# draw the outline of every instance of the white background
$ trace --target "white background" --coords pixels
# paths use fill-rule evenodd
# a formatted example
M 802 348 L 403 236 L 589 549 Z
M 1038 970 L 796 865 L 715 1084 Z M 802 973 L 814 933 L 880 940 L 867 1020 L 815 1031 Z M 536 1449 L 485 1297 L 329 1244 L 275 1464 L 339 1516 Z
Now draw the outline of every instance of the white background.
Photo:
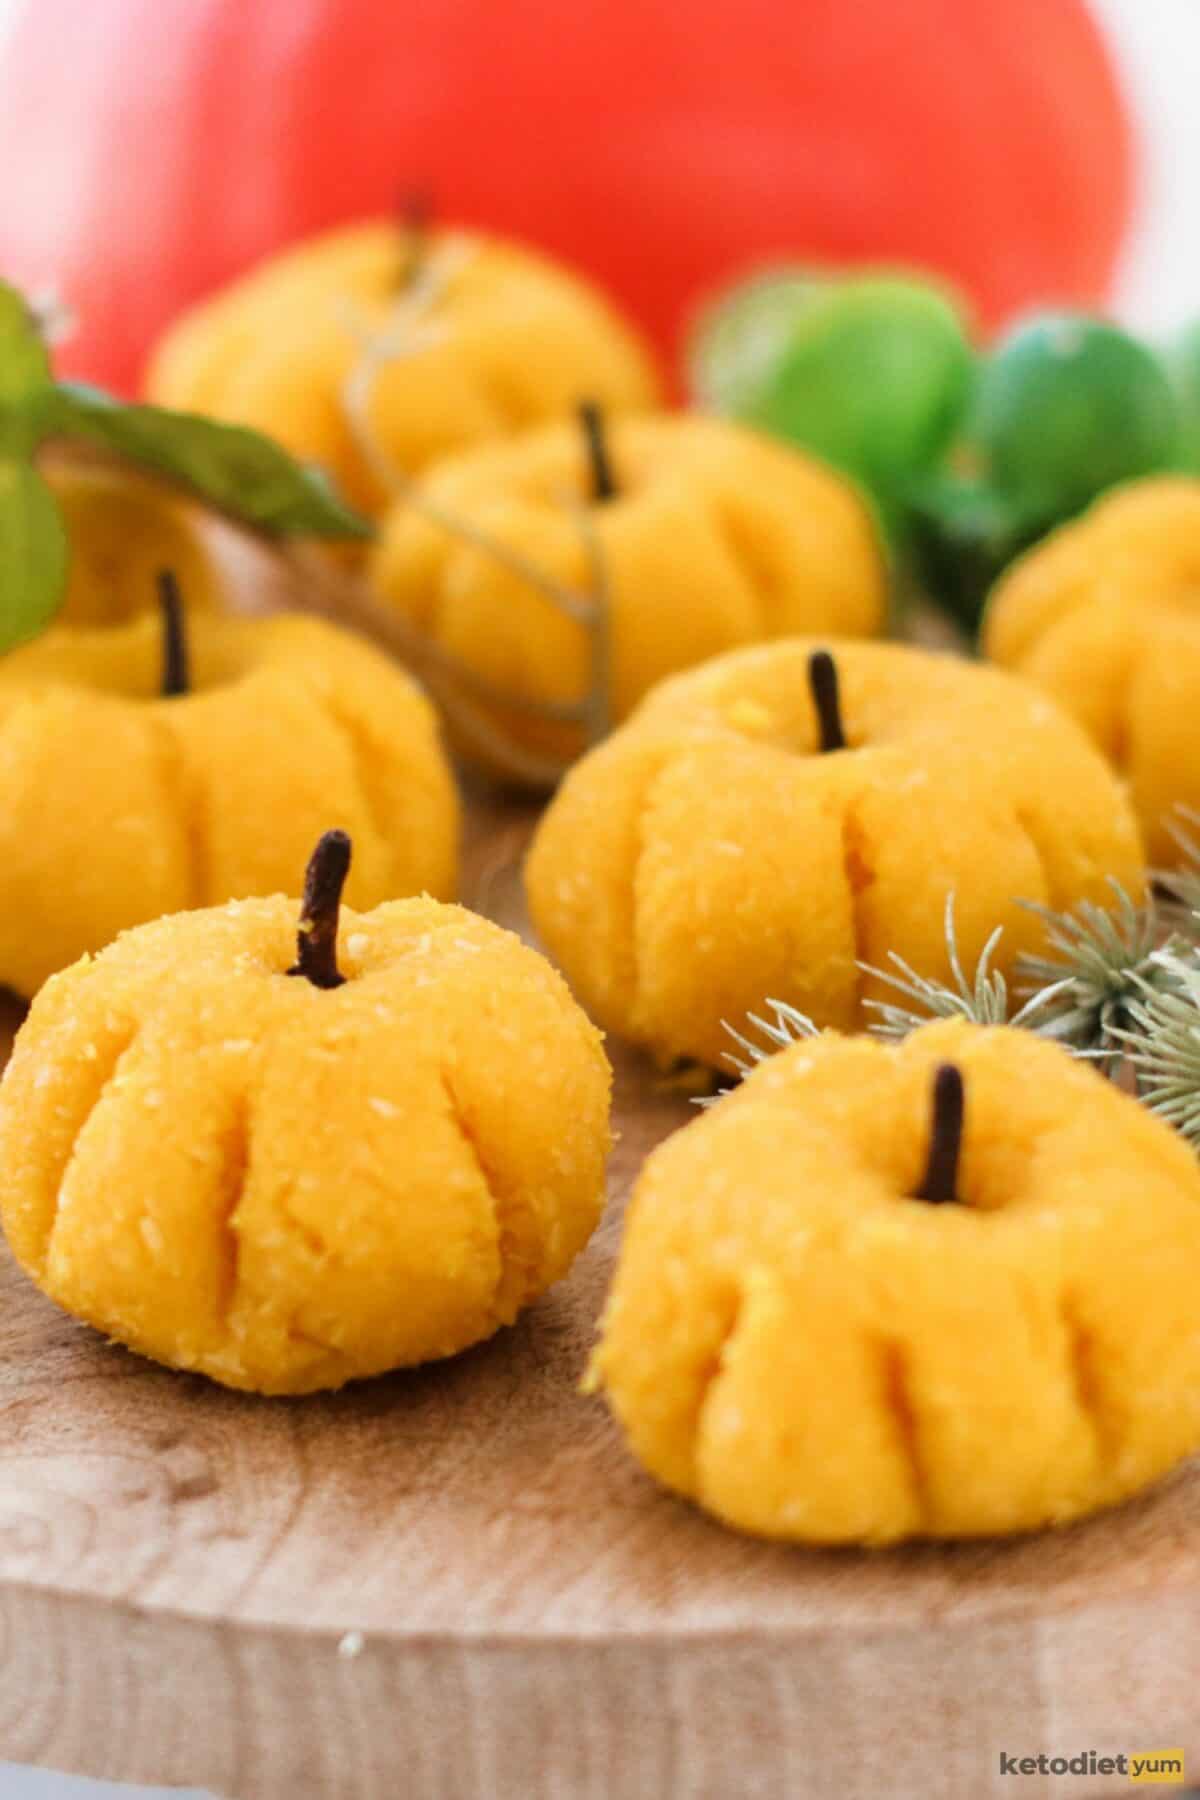
M 1114 309 L 1131 323 L 1150 332 L 1166 330 L 1200 310 L 1200 56 L 1200 0 L 1090 0 L 1118 53 L 1120 73 L 1141 132 L 1141 185 L 1135 227 L 1118 275 Z
M 1127 95 L 1142 130 L 1142 171 L 1136 226 L 1120 270 L 1114 296 L 1114 310 L 1131 324 L 1150 333 L 1163 333 L 1200 309 L 1200 27 L 1200 0 L 1091 0 L 1116 48 Z M 0 1765 L 0 1800 L 114 1800 L 126 1796 L 150 1800 L 150 1791 L 119 1788 Z M 0 0 L 0 49 L 5 24 L 18 0 Z M 105 0 L 78 0 L 81 5 L 103 5 Z

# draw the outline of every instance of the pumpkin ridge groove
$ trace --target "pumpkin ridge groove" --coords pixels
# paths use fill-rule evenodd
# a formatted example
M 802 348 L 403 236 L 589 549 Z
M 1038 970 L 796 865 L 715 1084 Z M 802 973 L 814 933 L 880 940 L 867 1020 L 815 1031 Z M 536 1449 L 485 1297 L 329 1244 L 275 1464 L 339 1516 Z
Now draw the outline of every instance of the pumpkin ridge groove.
M 645 860 L 650 848 L 648 827 L 657 788 L 673 769 L 682 752 L 686 753 L 686 746 L 671 746 L 647 779 L 640 796 L 632 827 L 633 847 L 629 863 L 628 888 L 630 899 L 628 931 L 629 981 L 629 1014 L 637 1031 L 638 1006 L 640 995 L 642 961 L 639 926 L 645 897 L 642 891 Z
M 689 1492 L 701 1499 L 700 1456 L 707 1429 L 709 1408 L 715 1391 L 726 1369 L 733 1341 L 736 1337 L 747 1302 L 746 1290 L 740 1286 L 731 1289 L 724 1298 L 727 1314 L 717 1342 L 700 1371 L 698 1394 L 694 1405 L 690 1438 L 690 1475 Z
M 708 515 L 715 534 L 719 539 L 749 598 L 750 610 L 755 614 L 757 638 L 766 642 L 778 634 L 777 614 L 782 610 L 779 583 L 767 569 L 765 558 L 755 553 L 753 532 L 736 514 L 736 504 L 724 490 L 716 490 L 709 497 Z
M 53 1210 L 44 1234 L 38 1260 L 37 1274 L 41 1280 L 53 1252 L 54 1242 L 61 1215 L 63 1189 L 78 1157 L 80 1140 L 87 1126 L 121 1073 L 121 1065 L 136 1045 L 141 1033 L 131 1024 L 113 1048 L 111 1058 L 102 1070 L 98 1065 L 96 1083 L 91 1097 L 76 1127 L 54 1183 Z
M 844 810 L 841 825 L 841 853 L 849 904 L 851 928 L 853 941 L 851 971 L 853 1018 L 861 1019 L 863 1008 L 863 991 L 865 979 L 861 964 L 873 961 L 868 936 L 865 908 L 862 897 L 875 881 L 875 872 L 866 853 L 867 840 L 853 800 L 849 800 Z
M 1132 767 L 1135 755 L 1133 705 L 1137 683 L 1150 662 L 1155 646 L 1143 626 L 1127 659 L 1118 684 L 1119 701 L 1114 714 L 1114 738 L 1107 759 L 1122 779 L 1132 784 Z
M 162 752 L 160 764 L 168 797 L 170 813 L 178 822 L 184 845 L 186 910 L 199 909 L 209 904 L 208 849 L 197 792 L 190 779 L 186 752 L 183 741 L 170 723 L 164 720 L 161 727 L 160 745 Z
M 919 1422 L 911 1391 L 911 1373 L 903 1347 L 896 1340 L 885 1340 L 881 1347 L 881 1374 L 885 1408 L 894 1425 L 897 1444 L 908 1472 L 918 1524 L 929 1530 L 932 1525 L 932 1504 L 929 1476 L 920 1439 Z
M 1064 1293 L 1059 1299 L 1059 1313 L 1065 1341 L 1066 1373 L 1075 1397 L 1078 1412 L 1094 1441 L 1099 1462 L 1104 1460 L 1109 1441 L 1109 1436 L 1102 1390 L 1098 1375 L 1098 1360 L 1095 1336 L 1080 1316 L 1072 1296 Z
M 350 759 L 354 785 L 373 835 L 387 852 L 393 874 L 396 862 L 394 822 L 383 804 L 379 789 L 370 772 L 378 760 L 359 721 L 342 708 L 330 693 L 323 691 L 315 697 L 328 722 L 345 744 Z
M 236 1307 L 240 1283 L 241 1240 L 236 1221 L 236 1215 L 246 1188 L 250 1156 L 249 1106 L 247 1098 L 239 1097 L 235 1104 L 232 1119 L 223 1146 L 224 1154 L 219 1177 L 219 1197 L 214 1221 L 221 1251 L 222 1271 L 217 1298 L 217 1314 L 222 1323 L 227 1325 Z
M 524 1267 L 516 1249 L 521 1240 L 515 1228 L 518 1213 L 506 1200 L 474 1130 L 447 1071 L 443 1069 L 440 1077 L 447 1104 L 450 1121 L 475 1167 L 486 1192 L 495 1227 L 498 1268 L 495 1291 L 491 1303 L 492 1316 L 500 1323 L 510 1322 L 536 1285 L 538 1269 Z M 510 1273 L 519 1270 L 522 1278 L 516 1292 L 508 1292 Z
M 1018 828 L 1027 839 L 1038 868 L 1045 893 L 1045 905 L 1053 909 L 1059 907 L 1058 889 L 1051 877 L 1048 858 L 1042 846 L 1039 833 L 1035 829 L 1027 808 L 1016 808 L 1014 814 Z

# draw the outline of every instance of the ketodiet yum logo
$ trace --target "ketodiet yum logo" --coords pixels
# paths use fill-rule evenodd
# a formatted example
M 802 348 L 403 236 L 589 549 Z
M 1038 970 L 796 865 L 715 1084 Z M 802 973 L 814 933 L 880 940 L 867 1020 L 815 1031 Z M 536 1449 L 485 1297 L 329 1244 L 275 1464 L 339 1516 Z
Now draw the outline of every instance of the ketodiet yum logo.
M 1118 1752 L 1107 1756 L 1091 1750 L 1068 1756 L 1046 1754 L 1024 1755 L 1006 1752 L 1000 1752 L 999 1766 L 1001 1775 L 1018 1777 L 1040 1775 L 1096 1777 L 1117 1774 L 1126 1777 L 1131 1785 L 1183 1785 L 1185 1781 L 1185 1752 L 1181 1749 Z

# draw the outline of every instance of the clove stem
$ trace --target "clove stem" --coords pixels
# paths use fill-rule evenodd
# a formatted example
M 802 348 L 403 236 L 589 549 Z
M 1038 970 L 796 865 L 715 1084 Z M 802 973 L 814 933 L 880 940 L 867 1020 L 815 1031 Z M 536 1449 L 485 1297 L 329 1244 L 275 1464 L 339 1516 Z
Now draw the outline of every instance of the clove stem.
M 177 579 L 172 570 L 164 568 L 158 572 L 157 580 L 162 626 L 162 666 L 161 691 L 164 697 L 176 697 L 187 693 L 190 687 L 188 648 L 183 604 Z
M 588 400 L 581 403 L 578 410 L 585 437 L 591 477 L 592 497 L 597 504 L 611 501 L 619 494 L 608 446 L 603 410 L 595 401 Z
M 925 1174 L 914 1197 L 933 1204 L 945 1204 L 957 1200 L 957 1182 L 964 1121 L 965 1099 L 963 1076 L 957 1065 L 947 1063 L 937 1067 L 934 1077 L 930 1142 Z
M 351 861 L 351 840 L 343 830 L 330 830 L 321 837 L 308 863 L 297 940 L 297 963 L 286 972 L 291 976 L 302 976 L 319 989 L 332 990 L 344 984 L 336 959 L 339 914 L 342 892 Z
M 808 668 L 809 685 L 818 719 L 821 753 L 845 749 L 846 741 L 840 708 L 838 672 L 834 657 L 826 650 L 817 650 L 810 656 Z

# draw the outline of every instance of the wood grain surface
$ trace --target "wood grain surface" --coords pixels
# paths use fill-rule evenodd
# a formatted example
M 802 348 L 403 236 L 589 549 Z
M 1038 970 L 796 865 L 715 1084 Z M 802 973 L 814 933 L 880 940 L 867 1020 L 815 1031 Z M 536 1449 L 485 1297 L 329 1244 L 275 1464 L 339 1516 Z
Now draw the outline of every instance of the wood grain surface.
M 983 1800 L 983 1796 L 1123 1793 L 1126 1781 L 1001 1777 L 998 1756 L 1184 1745 L 1200 1770 L 1200 1470 L 1185 1471 L 1144 1501 L 1071 1530 L 1006 1545 L 861 1554 L 794 1551 L 740 1539 L 655 1489 L 628 1458 L 602 1403 L 576 1392 L 617 1243 L 622 1202 L 646 1149 L 689 1116 L 689 1103 L 617 1046 L 619 1133 L 607 1220 L 573 1274 L 512 1329 L 458 1360 L 311 1400 L 260 1401 L 152 1367 L 62 1316 L 3 1259 L 0 1316 L 0 1757 L 116 1778 L 200 1785 L 239 1800 L 603 1800 L 801 1796 L 806 1800 Z M 475 805 L 466 897 L 506 923 L 522 924 L 516 868 L 533 813 Z

